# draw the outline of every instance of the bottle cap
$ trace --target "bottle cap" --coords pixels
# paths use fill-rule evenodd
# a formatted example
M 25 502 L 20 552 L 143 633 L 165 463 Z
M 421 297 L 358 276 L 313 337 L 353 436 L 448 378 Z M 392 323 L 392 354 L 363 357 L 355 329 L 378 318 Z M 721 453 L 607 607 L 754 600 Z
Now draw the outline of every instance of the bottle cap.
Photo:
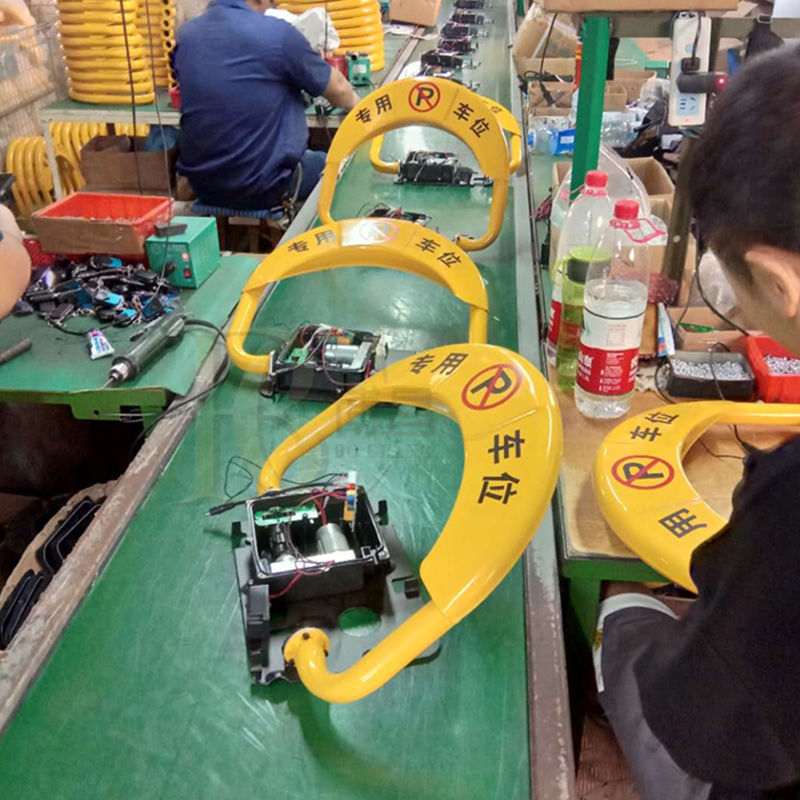
M 600 170 L 592 170 L 586 173 L 585 184 L 587 187 L 598 188 L 605 188 L 607 185 L 608 177 L 606 173 Z
M 637 201 L 630 199 L 623 199 L 615 202 L 614 213 L 615 218 L 623 220 L 634 220 L 638 219 L 639 213 L 639 205 Z
M 566 266 L 566 274 L 568 279 L 574 283 L 585 284 L 588 271 L 590 267 L 595 264 L 609 264 L 610 260 L 608 252 L 592 247 L 577 247 L 569 250 Z

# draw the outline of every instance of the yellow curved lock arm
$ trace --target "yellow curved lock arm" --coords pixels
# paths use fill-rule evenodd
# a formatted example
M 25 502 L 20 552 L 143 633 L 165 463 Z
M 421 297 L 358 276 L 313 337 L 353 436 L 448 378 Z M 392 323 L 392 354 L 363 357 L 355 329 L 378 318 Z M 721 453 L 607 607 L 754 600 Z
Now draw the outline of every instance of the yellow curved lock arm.
M 445 415 L 459 424 L 464 444 L 463 476 L 453 509 L 433 548 L 422 562 L 420 574 L 431 600 L 350 668 L 339 674 L 329 672 L 326 665 L 327 636 L 324 631 L 308 628 L 294 633 L 286 643 L 284 657 L 295 664 L 300 678 L 314 694 L 331 702 L 351 702 L 377 689 L 481 603 L 496 588 L 521 555 L 540 524 L 555 487 L 562 449 L 562 428 L 557 405 L 545 378 L 517 353 L 486 344 L 462 344 L 436 348 L 410 357 L 370 377 L 287 438 L 270 456 L 259 475 L 259 493 L 278 488 L 288 465 L 376 403 L 386 402 L 412 405 Z
M 493 242 L 499 233 L 505 208 L 509 182 L 506 142 L 501 127 L 480 96 L 457 83 L 435 78 L 416 79 L 410 78 L 391 83 L 371 93 L 349 112 L 342 122 L 328 152 L 320 186 L 318 213 L 324 223 L 334 222 L 330 212 L 336 183 L 342 162 L 362 144 L 397 128 L 413 125 L 436 127 L 450 132 L 468 145 L 476 157 L 483 173 L 493 181 L 487 229 L 483 235 L 475 238 L 459 235 L 455 242 L 468 251 L 483 249 Z
M 485 286 L 476 266 L 465 252 L 437 232 L 404 220 L 390 220 L 365 218 L 338 222 L 313 229 L 294 238 L 271 253 L 255 269 L 244 288 L 226 339 L 231 360 L 244 371 L 265 375 L 270 369 L 270 354 L 254 355 L 246 352 L 245 343 L 264 289 L 270 283 L 294 276 L 343 267 L 370 266 L 399 270 L 424 277 L 447 289 L 469 306 L 469 342 L 486 342 L 488 318 L 488 299 Z
M 522 134 L 520 124 L 509 110 L 500 104 L 491 99 L 486 97 L 481 97 L 495 116 L 502 129 L 508 134 L 509 138 L 508 149 L 509 147 L 509 173 L 512 174 L 519 168 L 522 160 Z
M 520 125 L 509 110 L 489 98 L 481 96 L 481 98 L 495 116 L 502 129 L 509 134 L 509 174 L 513 174 L 519 168 L 522 158 L 522 137 Z M 386 174 L 397 174 L 399 170 L 399 161 L 388 162 L 382 159 L 380 154 L 385 136 L 381 135 L 371 141 L 369 155 L 371 164 L 376 171 Z
M 285 660 L 294 662 L 300 679 L 309 691 L 329 703 L 345 703 L 361 699 L 380 688 L 445 634 L 453 625 L 432 603 L 427 603 L 385 639 L 367 653 L 352 667 L 342 673 L 331 673 L 327 668 L 326 661 L 330 645 L 328 635 L 320 629 L 309 628 L 296 632 L 288 641 L 284 649 Z
M 692 485 L 684 470 L 682 461 L 689 450 L 708 428 L 715 424 L 800 425 L 800 405 L 787 405 L 710 401 L 671 405 L 643 412 L 622 422 L 608 434 L 596 456 L 593 473 L 595 494 L 604 518 L 620 539 L 648 564 L 670 580 L 691 591 L 698 591 L 691 576 L 691 563 L 694 552 L 705 542 L 719 534 L 727 523 L 726 519 L 712 510 Z
M 384 134 L 374 138 L 370 144 L 369 158 L 372 165 L 375 170 L 384 174 L 399 174 L 399 161 L 383 161 L 380 155 L 384 139 Z

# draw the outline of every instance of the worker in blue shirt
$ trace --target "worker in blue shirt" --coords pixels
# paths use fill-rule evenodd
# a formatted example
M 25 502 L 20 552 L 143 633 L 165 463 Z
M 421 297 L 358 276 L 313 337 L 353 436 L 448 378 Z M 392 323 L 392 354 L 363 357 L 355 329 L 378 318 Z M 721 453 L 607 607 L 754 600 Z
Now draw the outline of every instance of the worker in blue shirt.
M 309 135 L 301 89 L 313 97 L 321 95 L 334 106 L 349 110 L 360 100 L 345 77 L 322 59 L 301 33 L 285 21 L 264 15 L 264 11 L 273 6 L 271 0 L 212 0 L 204 14 L 185 23 L 178 32 L 174 61 L 181 92 L 181 148 L 178 170 L 188 179 L 199 200 L 210 205 L 244 209 L 265 209 L 275 207 L 299 191 L 300 200 L 308 196 L 320 177 L 326 154 L 307 149 Z

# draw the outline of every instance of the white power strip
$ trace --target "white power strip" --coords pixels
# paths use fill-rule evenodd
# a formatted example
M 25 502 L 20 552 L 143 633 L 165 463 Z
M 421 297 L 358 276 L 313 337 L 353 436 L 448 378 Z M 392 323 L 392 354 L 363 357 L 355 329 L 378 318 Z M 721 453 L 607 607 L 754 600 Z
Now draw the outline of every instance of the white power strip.
M 672 57 L 670 73 L 670 87 L 668 123 L 679 128 L 703 124 L 706 118 L 707 94 L 687 94 L 679 92 L 677 85 L 677 79 L 681 72 L 681 60 L 692 56 L 693 50 L 699 61 L 699 72 L 709 71 L 711 22 L 710 18 L 695 11 L 679 12 L 673 19 L 672 34 Z

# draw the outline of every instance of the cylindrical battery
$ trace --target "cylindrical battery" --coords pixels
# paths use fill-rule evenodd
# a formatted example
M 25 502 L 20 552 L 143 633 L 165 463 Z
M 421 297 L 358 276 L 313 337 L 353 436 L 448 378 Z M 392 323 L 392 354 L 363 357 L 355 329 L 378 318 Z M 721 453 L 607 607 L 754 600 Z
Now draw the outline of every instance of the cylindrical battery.
M 334 523 L 328 523 L 317 529 L 315 536 L 318 552 L 321 555 L 330 554 L 340 551 L 346 551 L 351 549 L 350 545 L 344 532 L 338 524 Z

